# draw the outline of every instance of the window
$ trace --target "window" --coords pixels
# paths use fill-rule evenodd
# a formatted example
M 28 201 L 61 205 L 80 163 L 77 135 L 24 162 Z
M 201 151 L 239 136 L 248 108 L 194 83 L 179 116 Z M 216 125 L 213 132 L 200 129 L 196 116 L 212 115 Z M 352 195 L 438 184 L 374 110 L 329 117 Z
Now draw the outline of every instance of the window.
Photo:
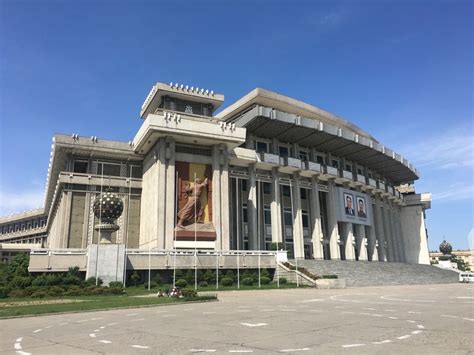
M 263 153 L 261 152 L 268 153 L 268 143 L 259 141 L 257 141 L 256 144 L 256 151 L 259 153 Z
M 352 172 L 352 166 L 350 164 L 346 164 L 345 169 L 347 171 Z
M 270 183 L 263 183 L 263 193 L 268 195 L 271 194 L 271 187 Z
M 307 161 L 309 160 L 308 157 L 308 152 L 306 151 L 300 151 L 299 154 L 299 159 L 303 161 Z
M 247 180 L 241 180 L 242 183 L 241 188 L 242 191 L 247 191 L 247 184 L 248 186 Z
M 282 157 L 288 157 L 289 155 L 289 148 L 285 146 L 279 146 L 279 155 Z
M 121 166 L 120 164 L 115 163 L 111 163 L 99 162 L 97 166 L 97 174 L 99 175 L 116 176 L 120 176 Z
M 336 160 L 332 160 L 332 167 L 337 168 L 338 170 L 339 166 L 339 162 Z
M 244 223 L 248 223 L 247 205 L 247 204 L 248 203 L 243 203 L 242 206 L 242 219 Z
M 264 207 L 264 223 L 267 225 L 271 225 L 271 211 L 270 206 L 266 205 Z
M 282 185 L 282 192 L 283 196 L 290 197 L 291 195 L 290 187 L 286 185 Z
M 363 175 L 363 172 L 361 168 L 357 168 L 357 172 L 359 175 Z
M 129 165 L 128 167 L 127 176 L 130 177 L 130 176 L 133 178 L 142 178 L 142 167 L 137 165 Z
M 88 161 L 82 160 L 76 160 L 75 159 L 74 164 L 73 172 L 80 173 L 84 173 L 84 174 L 88 172 Z
M 302 188 L 301 190 L 300 188 L 300 196 L 302 200 L 306 200 L 307 198 L 307 189 Z
M 324 165 L 324 157 L 320 155 L 317 155 L 316 158 L 317 163 L 321 165 Z
M 284 207 L 284 222 L 285 226 L 293 226 L 293 219 L 292 212 L 291 208 Z
M 307 210 L 302 210 L 302 222 L 303 228 L 309 228 L 309 214 Z

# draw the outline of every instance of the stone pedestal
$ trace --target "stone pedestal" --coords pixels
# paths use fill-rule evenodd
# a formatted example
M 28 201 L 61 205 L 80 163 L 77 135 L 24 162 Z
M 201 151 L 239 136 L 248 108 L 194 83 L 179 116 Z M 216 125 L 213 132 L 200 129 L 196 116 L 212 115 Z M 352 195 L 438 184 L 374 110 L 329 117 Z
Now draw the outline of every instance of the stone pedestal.
M 125 265 L 126 249 L 124 244 L 92 244 L 88 246 L 87 256 L 88 254 L 87 263 L 86 279 L 90 277 L 99 277 L 104 281 L 103 285 L 107 285 L 111 282 L 116 281 L 123 282 L 123 280 L 126 269 Z

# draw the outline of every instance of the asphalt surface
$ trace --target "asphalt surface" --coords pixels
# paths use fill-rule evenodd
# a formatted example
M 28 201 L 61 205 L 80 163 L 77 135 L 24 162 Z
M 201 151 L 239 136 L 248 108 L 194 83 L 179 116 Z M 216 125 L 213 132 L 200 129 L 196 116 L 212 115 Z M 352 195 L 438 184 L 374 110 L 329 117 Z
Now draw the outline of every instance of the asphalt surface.
M 342 290 L 322 290 L 310 289 L 228 292 L 220 292 L 218 302 L 186 304 L 119 310 L 34 317 L 4 320 L 0 320 L 0 353 L 5 354 L 173 354 L 214 353 L 218 354 L 241 353 L 269 354 L 276 353 L 327 353 L 440 354 L 465 354 L 474 352 L 474 285 L 460 284 L 397 286 L 355 288 Z

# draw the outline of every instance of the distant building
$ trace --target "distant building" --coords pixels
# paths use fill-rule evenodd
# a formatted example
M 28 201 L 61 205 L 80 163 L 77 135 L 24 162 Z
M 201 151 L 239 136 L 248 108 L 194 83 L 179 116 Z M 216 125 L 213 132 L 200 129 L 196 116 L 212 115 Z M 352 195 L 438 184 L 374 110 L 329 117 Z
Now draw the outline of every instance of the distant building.
M 0 241 L 6 243 L 35 243 L 48 249 L 32 253 L 31 271 L 55 270 L 54 255 L 68 254 L 60 262 L 60 269 L 76 263 L 87 269 L 87 250 L 98 243 L 97 221 L 92 208 L 95 197 L 108 188 L 120 195 L 125 208 L 117 223 L 121 228 L 112 235 L 113 244 L 124 245 L 128 256 L 152 251 L 193 250 L 228 252 L 233 251 L 268 251 L 277 247 L 287 251 L 290 258 L 309 259 L 382 261 L 430 264 L 424 211 L 430 208 L 431 194 L 415 194 L 413 183 L 420 176 L 415 167 L 404 158 L 355 125 L 330 113 L 295 99 L 262 89 L 255 89 L 217 114 L 212 114 L 224 102 L 224 96 L 210 91 L 181 85 L 156 83 L 141 108 L 142 125 L 129 143 L 75 135 L 54 135 L 43 209 L 0 218 Z M 223 267 L 236 267 L 230 257 L 225 259 Z M 33 262 L 49 255 L 47 263 Z M 170 267 L 168 260 L 155 267 Z M 196 184 L 203 184 L 194 198 Z M 136 264 L 129 262 L 126 267 L 134 268 Z
M 471 270 L 474 270 L 474 250 L 460 250 L 456 251 L 452 251 L 451 254 L 462 260 L 469 266 Z M 443 255 L 441 252 L 430 252 L 430 260 L 433 262 L 439 262 L 439 257 Z

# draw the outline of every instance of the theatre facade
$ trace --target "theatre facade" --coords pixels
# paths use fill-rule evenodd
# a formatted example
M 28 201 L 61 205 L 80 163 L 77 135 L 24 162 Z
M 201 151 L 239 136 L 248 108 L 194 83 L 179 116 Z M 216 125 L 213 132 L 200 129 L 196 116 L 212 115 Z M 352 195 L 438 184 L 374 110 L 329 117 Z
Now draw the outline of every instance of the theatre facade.
M 102 260 L 125 258 L 124 268 L 140 267 L 139 255 L 166 255 L 173 251 L 217 252 L 227 256 L 258 252 L 262 255 L 275 255 L 274 250 L 284 250 L 289 258 L 386 262 L 429 263 L 425 212 L 430 206 L 430 193 L 415 194 L 414 183 L 419 177 L 418 170 L 404 158 L 355 125 L 319 108 L 280 94 L 257 88 L 215 115 L 225 96 L 207 90 L 176 84 L 156 83 L 147 96 L 140 113 L 142 122 L 134 138 L 127 143 L 77 135 L 54 135 L 51 151 L 44 205 L 41 209 L 0 219 L 0 242 L 5 243 L 33 243 L 30 271 L 59 270 L 77 262 L 82 269 L 97 268 L 99 254 Z M 114 194 L 120 202 L 122 212 L 114 222 L 119 228 L 110 232 L 110 241 L 101 244 L 100 214 L 94 213 L 94 202 L 107 191 Z M 155 264 L 156 268 L 169 267 L 169 259 Z M 234 260 L 222 258 L 222 265 L 232 267 Z

